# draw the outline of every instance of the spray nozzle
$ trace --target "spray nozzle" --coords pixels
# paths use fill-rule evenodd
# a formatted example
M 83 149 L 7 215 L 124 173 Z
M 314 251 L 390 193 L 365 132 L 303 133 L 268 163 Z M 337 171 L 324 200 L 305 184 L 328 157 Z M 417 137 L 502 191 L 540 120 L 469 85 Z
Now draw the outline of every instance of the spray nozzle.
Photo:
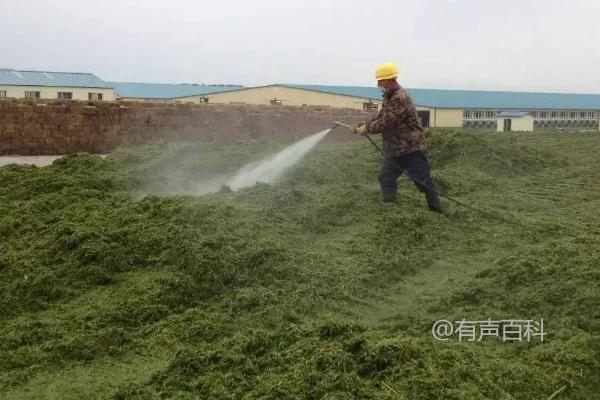
M 353 128 L 352 126 L 339 121 L 333 121 L 334 125 L 332 129 L 338 126 L 340 126 L 349 130 L 351 130 Z

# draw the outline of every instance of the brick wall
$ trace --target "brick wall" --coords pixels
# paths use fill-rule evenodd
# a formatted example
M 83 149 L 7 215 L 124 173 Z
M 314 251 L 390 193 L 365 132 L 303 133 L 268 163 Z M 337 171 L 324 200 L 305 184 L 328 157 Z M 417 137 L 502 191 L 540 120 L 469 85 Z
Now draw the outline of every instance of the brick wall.
M 122 144 L 137 144 L 160 139 L 168 140 L 229 142 L 263 137 L 288 142 L 329 127 L 334 119 L 351 123 L 364 121 L 368 116 L 364 111 L 311 106 L 307 107 L 275 106 L 191 104 L 136 102 L 99 102 L 92 104 L 85 102 L 59 101 L 3 100 L 0 103 L 0 155 L 14 154 L 27 155 L 62 154 L 76 152 L 105 153 Z M 333 135 L 341 138 L 345 135 Z

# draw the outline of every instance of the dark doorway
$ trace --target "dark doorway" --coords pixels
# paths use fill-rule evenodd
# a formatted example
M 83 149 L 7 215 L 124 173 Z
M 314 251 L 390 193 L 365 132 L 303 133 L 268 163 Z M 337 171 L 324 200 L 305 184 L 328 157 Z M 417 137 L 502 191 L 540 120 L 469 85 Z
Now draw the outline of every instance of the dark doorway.
M 505 132 L 510 132 L 511 130 L 511 124 L 512 120 L 510 119 L 504 119 L 503 130 Z
M 429 121 L 430 123 L 430 111 L 417 111 L 418 117 L 420 118 L 422 126 L 423 127 L 425 128 L 430 126 Z

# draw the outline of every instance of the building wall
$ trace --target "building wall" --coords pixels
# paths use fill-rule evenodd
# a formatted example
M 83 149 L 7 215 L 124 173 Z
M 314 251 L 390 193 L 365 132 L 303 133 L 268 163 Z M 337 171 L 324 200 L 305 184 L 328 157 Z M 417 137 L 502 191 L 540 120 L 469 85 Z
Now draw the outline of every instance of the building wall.
M 463 109 L 442 109 L 436 108 L 430 115 L 431 120 L 429 124 L 433 127 L 463 127 Z
M 272 99 L 282 100 L 282 104 L 288 106 L 301 106 L 305 105 L 322 106 L 326 106 L 338 108 L 363 109 L 363 102 L 367 102 L 368 100 L 356 97 L 340 95 L 286 87 L 274 85 L 274 86 L 259 87 L 206 95 L 209 99 L 209 103 L 223 103 L 270 104 Z M 192 98 L 182 98 L 183 101 L 189 100 L 194 101 Z M 380 100 L 373 103 L 381 104 Z M 200 96 L 192 96 L 198 98 Z
M 40 91 L 40 99 L 57 99 L 57 92 L 73 92 L 73 100 L 88 100 L 88 93 L 92 92 L 95 93 L 102 93 L 103 97 L 103 101 L 114 101 L 116 96 L 113 89 L 89 88 L 59 87 L 33 86 L 14 86 L 0 85 L 0 91 L 6 91 L 6 97 L 20 99 L 25 98 L 25 91 Z
M 210 104 L 236 104 L 236 103 L 265 105 L 271 104 L 271 100 L 276 98 L 282 100 L 282 104 L 288 106 L 323 106 L 339 108 L 345 108 L 363 110 L 363 103 L 370 101 L 364 98 L 326 93 L 308 90 L 277 86 L 271 86 L 245 89 L 234 91 L 206 95 Z M 430 111 L 430 119 L 429 126 L 434 127 L 462 127 L 462 110 L 447 109 L 439 110 L 423 106 L 416 106 L 418 111 Z M 201 95 L 177 99 L 184 102 L 199 103 Z M 381 107 L 381 101 L 371 101 L 374 103 Z
M 590 120 L 572 120 L 550 119 L 534 119 L 534 129 L 546 129 L 569 130 L 598 130 L 600 125 L 598 120 L 588 119 Z
M 143 102 L 166 103 L 184 103 L 199 104 L 200 102 L 200 96 L 195 96 L 187 98 L 172 99 L 168 98 L 137 98 L 121 97 L 117 96 L 119 101 L 132 102 Z
M 513 118 L 512 126 L 512 130 L 515 131 L 533 131 L 534 119 L 532 116 L 528 115 L 518 118 Z
M 509 117 L 505 118 L 498 118 L 497 121 L 497 132 L 503 132 L 504 130 L 504 120 L 507 119 L 511 119 L 512 121 L 512 118 L 508 118 Z
M 537 109 L 535 110 L 522 110 L 530 113 L 534 120 L 533 125 L 533 129 L 584 130 L 596 130 L 600 129 L 600 112 L 597 110 L 571 110 L 549 109 Z M 463 126 L 469 128 L 478 128 L 495 129 L 497 124 L 497 115 L 503 111 L 514 111 L 509 109 L 502 110 L 500 109 L 466 109 L 464 113 L 464 121 Z

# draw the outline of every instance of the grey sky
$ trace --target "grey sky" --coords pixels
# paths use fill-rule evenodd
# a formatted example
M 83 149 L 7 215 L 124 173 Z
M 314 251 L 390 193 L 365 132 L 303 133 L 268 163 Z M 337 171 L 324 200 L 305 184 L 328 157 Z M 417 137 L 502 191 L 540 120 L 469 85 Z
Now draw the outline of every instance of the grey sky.
M 54 1 L 32 0 L 0 0 L 0 66 L 28 69 L 93 72 L 108 81 L 226 83 L 253 85 L 275 83 L 304 83 L 372 86 L 375 67 L 381 62 L 395 61 L 400 69 L 400 83 L 409 87 L 463 89 L 483 89 L 600 93 L 600 3 L 596 0 L 522 0 L 518 1 L 430 0 L 401 1 L 281 0 L 172 0 L 168 1 L 132 0 L 66 0 Z

